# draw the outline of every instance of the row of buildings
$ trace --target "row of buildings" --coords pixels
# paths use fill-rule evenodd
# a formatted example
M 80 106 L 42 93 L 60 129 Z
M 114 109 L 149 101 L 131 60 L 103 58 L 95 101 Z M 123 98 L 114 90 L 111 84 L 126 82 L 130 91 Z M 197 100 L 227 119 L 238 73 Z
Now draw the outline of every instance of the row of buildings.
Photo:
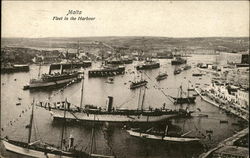
M 249 109 L 249 88 L 247 87 L 243 87 L 232 85 L 224 81 L 220 80 L 213 80 L 210 86 L 208 87 L 207 88 L 208 91 L 212 93 L 217 97 L 218 97 L 223 100 L 227 103 L 230 103 L 240 108 L 247 109 Z

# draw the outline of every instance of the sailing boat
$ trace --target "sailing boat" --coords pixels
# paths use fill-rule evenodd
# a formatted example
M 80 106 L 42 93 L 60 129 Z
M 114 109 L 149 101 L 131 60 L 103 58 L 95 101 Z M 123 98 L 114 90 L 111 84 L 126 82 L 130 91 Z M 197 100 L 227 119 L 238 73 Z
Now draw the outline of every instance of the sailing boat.
M 87 123 L 92 122 L 102 123 L 106 122 L 113 123 L 128 123 L 132 122 L 139 123 L 153 123 L 158 122 L 174 117 L 181 117 L 189 115 L 189 112 L 181 110 L 175 110 L 163 108 L 159 109 L 154 109 L 150 108 L 146 110 L 146 109 L 143 108 L 143 104 L 141 105 L 141 110 L 137 109 L 133 110 L 129 109 L 122 109 L 114 108 L 113 105 L 113 98 L 112 96 L 108 96 L 107 108 L 95 107 L 91 107 L 87 105 L 86 104 L 84 109 L 82 106 L 83 99 L 83 79 L 82 82 L 81 99 L 80 106 L 72 107 L 70 109 L 69 105 L 66 110 L 67 115 L 66 116 L 66 120 L 71 121 L 75 121 L 79 122 L 79 121 Z M 49 107 L 41 105 L 36 105 L 39 106 L 43 107 L 48 110 L 49 110 L 54 120 L 64 120 L 64 110 L 61 105 L 57 106 L 51 102 L 50 105 Z M 142 104 L 144 101 L 145 97 L 145 96 L 142 99 Z M 45 104 L 43 105 L 47 105 L 49 104 Z
M 179 89 L 178 94 L 180 94 L 178 98 L 178 96 L 176 97 L 171 97 L 174 99 L 174 103 L 176 104 L 180 104 L 189 103 L 187 104 L 191 103 L 195 103 L 195 101 L 196 97 L 194 96 L 189 96 L 189 91 L 188 89 L 187 94 L 188 92 L 187 97 L 183 97 L 183 93 L 184 93 L 182 88 L 182 84 Z M 188 88 L 189 90 L 189 87 Z
M 67 147 L 63 145 L 65 141 L 64 136 L 65 120 L 66 111 L 64 110 L 64 124 L 62 130 L 61 140 L 61 144 L 60 148 L 53 147 L 52 145 L 38 141 L 31 142 L 32 131 L 34 115 L 34 100 L 32 104 L 32 108 L 29 125 L 25 127 L 29 129 L 28 136 L 28 141 L 26 142 L 17 141 L 8 139 L 7 137 L 2 140 L 3 145 L 4 145 L 6 150 L 12 152 L 22 155 L 33 157 L 42 158 L 56 158 L 54 157 L 70 158 L 77 157 L 82 158 L 89 157 L 90 155 L 82 151 L 75 150 L 73 147 L 73 137 L 69 137 L 69 145 L 67 149 Z M 67 107 L 65 105 L 64 109 Z
M 130 135 L 135 137 L 142 138 L 150 140 L 158 140 L 170 142 L 177 142 L 182 143 L 189 142 L 196 142 L 200 140 L 199 138 L 193 137 L 187 137 L 186 135 L 190 133 L 190 131 L 184 134 L 180 135 L 177 134 L 173 135 L 168 134 L 168 126 L 167 124 L 164 132 L 160 132 L 152 130 L 155 128 L 151 128 L 145 131 L 146 130 L 137 129 L 127 130 L 127 131 Z
M 133 89 L 131 90 L 144 86 L 146 86 L 148 82 L 142 78 L 142 72 L 141 75 L 141 79 L 139 81 L 135 81 L 131 82 L 130 89 Z

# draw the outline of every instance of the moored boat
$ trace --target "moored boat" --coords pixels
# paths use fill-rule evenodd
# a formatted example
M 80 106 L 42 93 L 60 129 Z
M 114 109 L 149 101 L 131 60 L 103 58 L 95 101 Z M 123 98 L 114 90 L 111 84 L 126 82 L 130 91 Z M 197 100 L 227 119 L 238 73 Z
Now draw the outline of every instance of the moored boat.
M 140 129 L 131 130 L 127 130 L 128 133 L 132 136 L 149 140 L 157 140 L 169 142 L 174 142 L 183 143 L 188 142 L 186 143 L 194 142 L 198 142 L 200 139 L 196 137 L 190 137 L 184 136 L 188 133 L 184 134 L 180 135 L 176 135 L 176 134 L 172 136 L 169 134 L 168 133 L 168 126 L 166 126 L 166 130 L 163 133 L 157 132 L 152 131 L 153 128 L 149 129 L 145 131 L 141 131 Z M 191 132 L 187 132 L 189 133 Z
M 168 74 L 166 73 L 160 73 L 156 78 L 157 81 L 159 81 L 167 78 L 168 76 Z

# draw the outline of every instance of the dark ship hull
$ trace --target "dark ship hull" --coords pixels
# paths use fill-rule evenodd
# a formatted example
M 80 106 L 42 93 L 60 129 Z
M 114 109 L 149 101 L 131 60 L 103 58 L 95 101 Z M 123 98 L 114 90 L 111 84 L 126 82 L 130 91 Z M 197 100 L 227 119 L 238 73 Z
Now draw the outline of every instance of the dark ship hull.
M 108 64 L 120 65 L 123 64 L 129 64 L 133 63 L 133 60 L 131 59 L 127 59 L 125 60 L 115 60 L 111 61 L 113 60 L 107 61 L 105 62 Z
M 24 90 L 29 89 L 34 89 L 51 88 L 56 88 L 60 86 L 64 85 L 68 83 L 73 82 L 75 83 L 81 81 L 82 77 L 79 75 L 80 74 L 76 72 L 72 74 L 66 74 L 55 76 L 45 78 L 41 79 L 35 79 L 31 80 L 29 84 L 24 86 L 23 88 Z
M 62 64 L 63 68 L 64 69 L 70 69 L 79 68 L 83 67 L 81 68 L 86 68 L 92 66 L 92 63 L 88 61 L 84 61 L 86 62 L 72 63 L 57 64 L 51 64 L 51 69 L 60 69 Z
M 162 80 L 167 78 L 169 76 L 166 74 L 161 74 L 157 76 L 156 79 L 158 81 Z
M 94 70 L 89 70 L 88 75 L 90 77 L 108 77 L 112 76 L 121 75 L 125 73 L 125 67 L 119 67 L 117 68 L 106 68 Z
M 192 97 L 182 98 L 174 98 L 173 96 L 173 100 L 174 99 L 176 104 L 183 104 L 187 103 L 187 104 L 191 103 L 195 103 L 195 101 L 196 97 Z
M 149 64 L 139 65 L 135 67 L 137 68 L 135 69 L 140 70 L 153 69 L 161 67 L 160 66 L 160 64 L 158 63 L 154 63 L 153 64 Z
M 29 66 L 27 65 L 14 65 L 10 67 L 1 67 L 1 73 L 6 73 L 21 72 L 28 72 L 29 70 Z
M 179 59 L 177 60 L 172 60 L 171 63 L 173 65 L 177 65 L 186 64 L 187 62 L 187 60 L 183 59 Z
M 148 83 L 148 82 L 144 80 L 142 81 L 136 82 L 132 82 L 130 86 L 130 89 L 134 89 L 144 86 Z

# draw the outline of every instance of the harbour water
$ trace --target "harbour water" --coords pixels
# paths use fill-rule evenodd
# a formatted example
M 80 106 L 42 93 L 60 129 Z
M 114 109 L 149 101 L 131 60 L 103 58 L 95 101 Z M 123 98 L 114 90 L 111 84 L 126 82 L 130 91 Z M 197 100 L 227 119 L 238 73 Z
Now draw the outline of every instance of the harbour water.
M 208 117 L 199 117 L 195 116 L 188 119 L 180 118 L 171 120 L 177 131 L 183 131 L 183 133 L 193 130 L 189 136 L 199 136 L 206 133 L 206 130 L 214 130 L 211 139 L 208 138 L 202 139 L 200 144 L 179 144 L 160 142 L 154 142 L 142 139 L 132 137 L 121 127 L 111 127 L 107 129 L 102 126 L 96 127 L 95 131 L 96 149 L 96 153 L 108 154 L 112 153 L 120 158 L 158 158 L 162 157 L 177 158 L 185 158 L 196 157 L 204 151 L 204 146 L 210 148 L 214 147 L 223 140 L 231 136 L 236 132 L 244 128 L 231 125 L 240 118 L 227 115 L 222 111 L 197 97 L 195 104 L 189 105 L 189 109 L 197 112 L 194 112 L 208 115 Z M 81 83 L 76 83 L 69 86 L 59 93 L 60 89 L 48 90 L 23 90 L 23 86 L 32 78 L 38 78 L 39 66 L 35 65 L 30 65 L 30 72 L 24 73 L 1 74 L 1 105 L 2 111 L 1 115 L 2 133 L 2 137 L 7 136 L 12 139 L 26 142 L 28 138 L 28 129 L 24 127 L 28 124 L 30 115 L 30 105 L 33 100 L 38 101 L 43 101 L 47 100 L 53 102 L 63 101 L 66 99 L 73 104 L 79 106 L 80 102 L 81 87 Z M 171 65 L 171 59 L 160 59 L 161 68 L 144 71 L 143 78 L 149 81 L 147 88 L 144 108 L 160 108 L 166 102 L 166 108 L 173 109 L 177 109 L 181 107 L 173 104 L 167 97 L 163 95 L 160 89 L 168 95 L 177 96 L 180 85 L 183 86 L 184 92 L 188 87 L 202 86 L 205 84 L 210 84 L 212 74 L 207 73 L 201 77 L 193 77 L 192 73 L 198 71 L 193 67 L 200 62 L 206 62 L 208 63 L 215 62 L 217 56 L 209 55 L 194 55 L 187 59 L 188 64 L 192 65 L 191 69 L 183 71 L 177 75 L 173 74 L 175 67 Z M 136 74 L 134 66 L 138 63 L 136 61 L 132 64 L 126 65 L 126 74 L 114 77 L 114 84 L 106 83 L 107 78 L 88 78 L 86 71 L 101 64 L 95 62 L 91 68 L 86 69 L 84 83 L 83 103 L 96 105 L 102 107 L 106 107 L 107 96 L 114 96 L 114 107 L 134 109 L 138 109 L 138 103 L 139 89 L 134 90 L 130 90 L 129 86 L 131 81 L 140 78 L 140 74 Z M 59 145 L 61 134 L 61 125 L 53 123 L 50 113 L 44 109 L 37 107 L 35 109 L 35 127 L 38 132 L 33 132 L 32 139 L 40 139 L 50 144 Z M 89 151 L 92 131 L 92 127 L 81 125 L 67 124 L 67 135 L 72 134 L 75 139 L 76 148 Z M 157 83 L 155 78 L 159 73 L 159 71 L 168 73 L 168 78 Z M 49 66 L 41 66 L 41 73 L 48 73 Z M 4 152 L 4 155 L 8 157 L 17 157 L 17 155 L 12 153 Z M 228 120 L 227 124 L 221 124 L 219 120 Z M 16 105 L 19 101 L 22 105 Z M 188 105 L 182 105 L 184 109 Z

